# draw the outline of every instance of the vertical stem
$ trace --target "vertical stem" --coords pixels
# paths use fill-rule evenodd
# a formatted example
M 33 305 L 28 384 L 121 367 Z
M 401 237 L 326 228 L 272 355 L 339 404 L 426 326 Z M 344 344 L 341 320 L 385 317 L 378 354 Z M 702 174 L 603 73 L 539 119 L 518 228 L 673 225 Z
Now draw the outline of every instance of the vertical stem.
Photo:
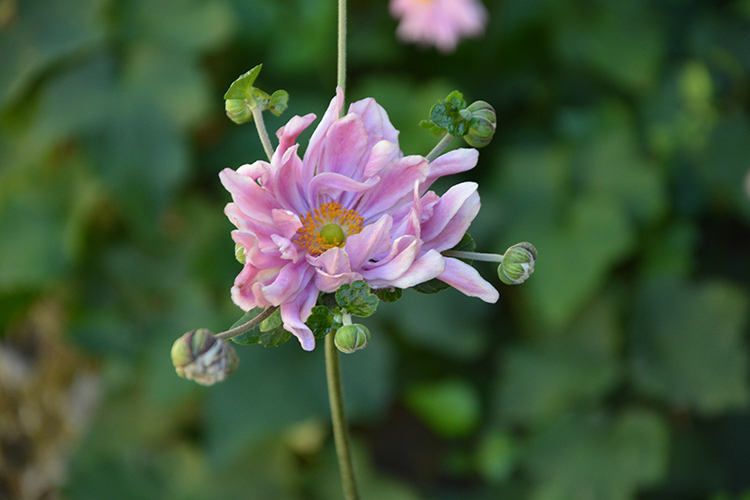
M 253 107 L 252 110 L 253 116 L 259 136 L 265 151 L 270 162 L 274 152 L 274 149 L 270 141 L 265 125 L 263 117 L 262 112 L 258 107 Z
M 337 85 L 341 88 L 343 93 L 345 93 L 346 73 L 346 39 L 347 35 L 346 26 L 347 17 L 346 0 L 338 0 L 338 49 L 337 72 Z M 342 106 L 342 113 L 344 108 Z
M 438 144 L 430 151 L 426 157 L 427 162 L 430 163 L 436 159 L 443 151 L 453 140 L 454 136 L 446 132 Z
M 325 352 L 327 380 L 334 438 L 340 469 L 345 500 L 359 500 L 349 448 L 348 439 L 347 424 L 345 415 L 339 361 L 339 353 L 334 343 L 334 333 L 329 333 L 325 338 Z

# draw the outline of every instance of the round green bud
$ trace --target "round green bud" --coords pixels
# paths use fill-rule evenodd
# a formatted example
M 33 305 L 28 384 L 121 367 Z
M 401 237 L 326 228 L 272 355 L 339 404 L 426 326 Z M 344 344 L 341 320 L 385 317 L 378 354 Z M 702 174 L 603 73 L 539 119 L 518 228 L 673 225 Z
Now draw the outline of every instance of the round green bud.
M 365 347 L 370 339 L 370 332 L 364 325 L 356 324 L 352 324 L 350 325 L 345 325 L 338 329 L 335 334 L 334 341 L 335 345 L 340 351 L 348 354 Z
M 224 380 L 235 371 L 239 363 L 239 358 L 231 345 L 224 340 L 218 338 L 206 329 L 197 329 L 185 334 L 174 343 L 171 350 L 172 361 L 177 374 L 183 378 L 194 381 L 202 385 L 209 386 Z
M 246 263 L 246 259 L 245 250 L 243 246 L 239 244 L 235 244 L 235 256 L 237 260 L 238 261 L 242 264 L 244 265 Z
M 507 249 L 503 257 L 503 261 L 498 268 L 498 274 L 501 281 L 506 284 L 513 285 L 524 283 L 534 271 L 534 266 L 537 255 L 537 251 L 531 243 L 523 242 L 512 246 Z
M 234 122 L 238 124 L 242 124 L 251 121 L 253 118 L 252 108 L 246 99 L 225 99 L 225 108 L 227 116 Z
M 496 128 L 496 113 L 493 107 L 488 103 L 484 101 L 476 101 L 465 109 L 471 113 L 471 118 L 469 130 L 464 138 L 470 146 L 478 148 L 486 146 L 491 140 L 494 135 Z
M 329 244 L 343 244 L 346 238 L 342 229 L 339 225 L 334 223 L 326 224 L 319 232 L 320 237 L 324 240 Z

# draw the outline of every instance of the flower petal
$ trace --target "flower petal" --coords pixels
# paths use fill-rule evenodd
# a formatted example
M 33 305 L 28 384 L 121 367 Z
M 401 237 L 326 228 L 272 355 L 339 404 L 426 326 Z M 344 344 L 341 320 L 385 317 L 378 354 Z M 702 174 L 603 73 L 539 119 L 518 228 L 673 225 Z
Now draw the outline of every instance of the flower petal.
M 280 308 L 282 321 L 285 329 L 297 337 L 303 349 L 307 351 L 312 351 L 315 346 L 315 339 L 313 334 L 309 327 L 304 323 L 310 316 L 312 308 L 315 304 L 319 293 L 317 289 L 311 281 L 294 300 L 281 304 Z
M 371 189 L 367 191 L 357 203 L 357 210 L 366 220 L 378 217 L 384 213 L 392 212 L 405 203 L 411 202 L 415 182 L 423 182 L 429 172 L 429 165 L 423 157 L 417 156 L 407 156 L 391 164 L 380 172 L 380 182 Z
M 261 286 L 260 291 L 265 299 L 272 305 L 280 305 L 293 299 L 300 290 L 308 284 L 312 277 L 314 272 L 313 268 L 304 260 L 300 259 L 297 263 L 289 262 L 281 269 L 275 279 L 269 284 Z
M 315 174 L 319 159 L 324 138 L 329 128 L 339 117 L 343 104 L 344 97 L 342 88 L 337 87 L 336 91 L 336 95 L 331 101 L 320 122 L 311 136 L 303 161 L 303 167 L 301 173 L 303 180 L 312 179 Z
M 385 286 L 390 286 L 405 289 L 427 281 L 441 275 L 444 271 L 446 267 L 445 260 L 441 254 L 434 250 L 430 250 L 413 262 L 406 272 L 402 274 L 399 278 L 386 283 Z M 379 288 L 383 285 L 377 285 Z
M 268 224 L 272 223 L 271 211 L 275 208 L 282 208 L 271 194 L 260 186 L 255 180 L 250 177 L 240 174 L 230 168 L 226 168 L 219 173 L 221 181 L 224 186 L 231 194 L 234 201 L 244 214 L 260 222 Z
M 352 235 L 348 237 L 344 248 L 348 256 L 352 270 L 358 270 L 365 262 L 374 257 L 378 257 L 387 252 L 390 247 L 392 242 L 390 232 L 393 222 L 392 218 L 388 215 L 384 215 L 375 222 L 364 227 L 360 233 Z
M 455 217 L 459 219 L 456 223 L 460 225 L 466 223 L 466 228 L 476 215 L 479 209 L 479 198 L 476 192 L 478 185 L 474 182 L 465 182 L 452 187 L 440 198 L 439 202 L 434 205 L 432 217 L 422 224 L 422 240 L 427 241 L 440 238 L 441 234 Z M 464 206 L 468 207 L 463 212 L 459 213 Z M 460 241 L 461 236 L 454 244 Z M 449 235 L 445 239 L 451 239 Z M 434 244 L 429 248 L 435 248 Z
M 467 171 L 475 167 L 478 161 L 479 152 L 475 149 L 462 148 L 451 151 L 440 156 L 430 163 L 430 171 L 425 181 L 420 188 L 420 194 L 426 192 L 436 179 L 444 176 Z
M 354 113 L 362 117 L 369 140 L 370 147 L 381 140 L 385 140 L 398 145 L 398 140 L 399 132 L 394 128 L 389 119 L 386 111 L 372 98 L 368 98 L 352 103 L 349 108 L 349 113 Z
M 374 176 L 399 155 L 400 150 L 397 144 L 386 140 L 382 140 L 374 144 L 364 170 L 364 179 L 369 178 Z
M 443 281 L 468 296 L 477 297 L 486 302 L 491 303 L 497 302 L 499 295 L 498 291 L 488 282 L 482 278 L 475 268 L 457 259 L 445 257 L 446 266 L 444 272 L 438 276 L 439 280 Z
M 398 278 L 404 274 L 413 263 L 417 256 L 421 247 L 421 241 L 415 237 L 409 235 L 400 237 L 395 240 L 390 253 L 387 257 L 376 263 L 371 264 L 367 264 L 359 271 L 367 282 L 372 281 L 389 282 Z
M 368 144 L 367 133 L 361 118 L 355 114 L 349 114 L 336 121 L 330 126 L 326 135 L 318 167 L 318 174 L 325 172 L 337 173 L 358 181 L 362 180 L 362 170 L 359 165 L 363 160 Z
M 366 191 L 379 182 L 379 177 L 369 179 L 365 182 L 358 182 L 348 177 L 335 173 L 326 172 L 315 176 L 308 187 L 308 202 L 311 207 L 316 207 L 323 203 L 321 196 L 327 196 L 329 201 L 334 201 L 339 199 L 343 192 L 357 192 Z

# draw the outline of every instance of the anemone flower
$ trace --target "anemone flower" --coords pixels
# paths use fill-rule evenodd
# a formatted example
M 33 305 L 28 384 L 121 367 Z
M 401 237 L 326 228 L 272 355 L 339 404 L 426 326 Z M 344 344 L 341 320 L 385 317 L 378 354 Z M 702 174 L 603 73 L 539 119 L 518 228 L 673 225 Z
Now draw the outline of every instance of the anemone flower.
M 434 45 L 440 51 L 444 53 L 450 53 L 454 51 L 457 44 L 461 38 L 478 36 L 484 33 L 484 28 L 487 21 L 487 12 L 480 0 L 390 0 L 390 7 L 391 15 L 401 19 L 397 29 L 397 35 L 402 41 L 421 44 Z
M 481 207 L 476 182 L 464 182 L 453 186 L 441 197 L 427 189 L 438 177 L 474 168 L 479 155 L 475 149 L 458 149 L 445 154 L 430 163 L 422 156 L 404 156 L 399 147 L 397 130 L 392 126 L 384 109 L 371 98 L 352 103 L 346 116 L 339 118 L 344 95 L 340 88 L 312 135 L 303 158 L 299 158 L 296 137 L 315 120 L 315 115 L 295 116 L 277 132 L 279 144 L 270 162 L 261 161 L 222 171 L 219 178 L 234 200 L 226 206 L 225 212 L 237 229 L 232 232 L 233 240 L 244 248 L 245 263 L 232 288 L 232 299 L 246 312 L 255 307 L 279 306 L 284 328 L 297 336 L 304 350 L 313 350 L 315 338 L 305 323 L 320 292 L 333 292 L 345 283 L 363 279 L 374 289 L 408 288 L 436 277 L 466 294 L 490 302 L 498 301 L 498 292 L 469 265 L 439 253 L 456 246 Z

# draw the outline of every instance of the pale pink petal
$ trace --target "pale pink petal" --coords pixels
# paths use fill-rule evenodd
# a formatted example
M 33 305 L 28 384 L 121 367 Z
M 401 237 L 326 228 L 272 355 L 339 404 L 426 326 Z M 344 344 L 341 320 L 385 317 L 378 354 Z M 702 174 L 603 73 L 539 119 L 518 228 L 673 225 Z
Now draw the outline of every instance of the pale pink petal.
M 380 181 L 378 177 L 369 179 L 365 182 L 358 182 L 342 175 L 328 172 L 316 175 L 311 182 L 308 188 L 309 205 L 316 207 L 323 203 L 322 196 L 327 196 L 329 201 L 338 200 L 342 193 L 347 192 L 359 192 L 367 190 Z
M 360 274 L 352 271 L 348 257 L 342 248 L 335 247 L 328 250 L 318 257 L 312 257 L 308 255 L 307 259 L 310 264 L 314 266 L 316 271 L 315 280 L 316 287 L 323 292 L 335 292 L 343 283 L 350 283 L 362 278 Z
M 338 118 L 343 105 L 344 96 L 341 88 L 337 86 L 336 95 L 332 100 L 311 137 L 303 159 L 302 178 L 304 181 L 311 179 L 316 172 L 321 149 L 325 135 L 330 127 Z
M 367 219 L 378 217 L 383 213 L 394 211 L 402 205 L 411 201 L 415 182 L 420 182 L 424 181 L 429 171 L 429 165 L 423 157 L 417 156 L 407 156 L 396 161 L 381 171 L 379 184 L 365 193 L 357 203 L 356 207 L 360 214 Z
M 373 257 L 378 257 L 387 252 L 391 246 L 392 239 L 389 233 L 393 223 L 392 217 L 384 215 L 375 222 L 364 227 L 360 233 L 349 236 L 344 247 L 349 258 L 351 269 L 357 270 L 367 261 Z
M 367 178 L 372 177 L 378 173 L 387 165 L 392 161 L 400 154 L 400 150 L 397 144 L 386 140 L 383 140 L 376 143 L 373 147 L 366 165 L 364 169 L 364 177 Z
M 497 302 L 499 295 L 498 291 L 488 282 L 482 278 L 475 268 L 457 259 L 446 257 L 445 259 L 446 265 L 445 270 L 438 278 L 468 296 L 480 298 L 482 300 L 489 303 L 493 303 Z
M 392 125 L 385 110 L 372 98 L 367 98 L 351 104 L 349 108 L 349 113 L 354 113 L 362 117 L 370 143 L 368 145 L 372 148 L 374 144 L 382 140 L 388 141 L 394 144 L 398 147 L 398 139 L 399 133 Z
M 367 133 L 361 118 L 355 114 L 349 114 L 334 123 L 329 127 L 321 154 L 318 173 L 327 172 L 337 173 L 358 181 L 362 180 L 362 175 L 358 168 L 367 150 L 368 142 Z
M 298 215 L 288 210 L 274 209 L 272 212 L 272 217 L 274 225 L 283 237 L 289 239 L 302 227 L 302 223 Z
M 299 255 L 296 247 L 290 240 L 274 234 L 271 237 L 273 241 L 278 247 L 280 254 L 281 259 L 290 260 L 295 263 L 298 261 Z
M 311 281 L 293 301 L 284 303 L 280 307 L 282 321 L 285 329 L 297 337 L 303 349 L 307 351 L 312 351 L 315 346 L 315 339 L 313 333 L 304 322 L 310 317 L 312 308 L 316 303 L 319 292 Z
M 464 205 L 471 196 L 476 193 L 478 186 L 475 182 L 465 182 L 451 187 L 440 199 L 434 206 L 433 216 L 422 225 L 422 237 L 424 241 L 429 241 L 438 237 L 446 226 Z M 477 197 L 476 204 L 479 201 Z
M 234 285 L 231 290 L 231 295 L 234 303 L 244 310 L 248 311 L 255 307 L 265 307 L 272 305 L 260 294 L 259 289 L 263 283 L 271 281 L 278 275 L 280 268 L 264 269 L 258 269 L 249 264 L 245 264 L 240 274 L 236 277 Z
M 226 168 L 220 172 L 219 176 L 223 185 L 231 194 L 234 201 L 242 211 L 248 216 L 258 221 L 270 224 L 272 221 L 271 210 L 275 208 L 282 208 L 272 195 L 260 186 L 250 177 L 239 174 L 232 169 Z
M 441 177 L 470 170 L 476 166 L 478 159 L 478 151 L 475 149 L 462 148 L 451 151 L 440 156 L 430 163 L 430 171 L 425 181 L 420 188 L 420 194 L 424 193 L 433 184 L 435 180 Z
M 305 260 L 300 260 L 296 263 L 288 263 L 281 269 L 276 277 L 271 283 L 262 286 L 260 290 L 264 298 L 272 305 L 280 305 L 290 300 L 305 287 L 312 277 L 314 271 Z
M 430 250 L 413 262 L 406 272 L 396 279 L 381 283 L 373 283 L 373 287 L 393 287 L 405 289 L 427 281 L 437 277 L 443 273 L 446 267 L 445 260 L 441 254 L 434 250 Z
M 266 247 L 261 247 L 257 234 L 251 232 L 235 230 L 232 234 L 233 241 L 243 246 L 247 262 L 260 269 L 265 269 L 284 266 L 285 264 L 281 258 L 277 245 L 269 237 L 269 241 L 274 246 Z M 273 250 L 269 253 L 267 250 Z
M 369 263 L 361 268 L 360 272 L 366 281 L 390 282 L 402 276 L 414 262 L 418 254 L 421 247 L 421 242 L 416 238 L 412 236 L 403 236 L 395 240 L 391 252 L 387 257 L 382 259 L 376 263 Z
M 424 248 L 431 248 L 441 252 L 452 248 L 459 243 L 468 229 L 471 223 L 478 213 L 481 205 L 478 193 L 474 192 L 467 197 L 457 212 L 450 217 L 447 224 L 445 224 L 437 235 L 430 239 L 425 239 Z M 448 216 L 449 212 L 438 209 L 433 219 L 436 220 L 442 216 Z
M 239 167 L 236 171 L 237 173 L 251 178 L 256 180 L 268 173 L 271 167 L 270 164 L 264 161 L 257 161 L 252 164 L 246 164 Z

